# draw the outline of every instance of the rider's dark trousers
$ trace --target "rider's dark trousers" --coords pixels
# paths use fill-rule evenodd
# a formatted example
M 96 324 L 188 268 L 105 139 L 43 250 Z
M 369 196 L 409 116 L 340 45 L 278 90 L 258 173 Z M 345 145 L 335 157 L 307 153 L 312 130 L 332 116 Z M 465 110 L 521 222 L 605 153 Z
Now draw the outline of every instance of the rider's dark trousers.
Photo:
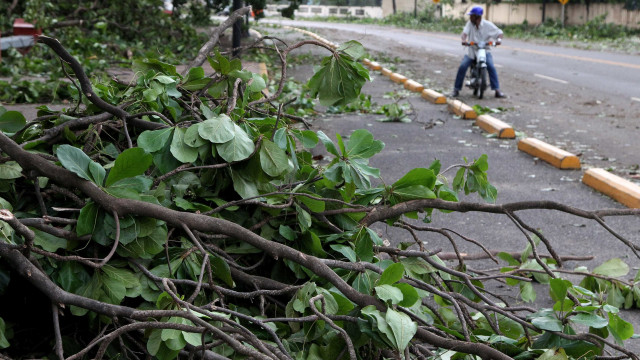
M 454 89 L 458 91 L 462 89 L 464 78 L 468 69 L 474 60 L 465 55 L 461 63 L 457 73 L 455 82 Z M 493 63 L 492 55 L 490 52 L 486 52 L 486 58 L 487 68 L 490 82 L 490 86 L 492 90 L 496 90 L 500 89 L 499 81 L 495 67 Z

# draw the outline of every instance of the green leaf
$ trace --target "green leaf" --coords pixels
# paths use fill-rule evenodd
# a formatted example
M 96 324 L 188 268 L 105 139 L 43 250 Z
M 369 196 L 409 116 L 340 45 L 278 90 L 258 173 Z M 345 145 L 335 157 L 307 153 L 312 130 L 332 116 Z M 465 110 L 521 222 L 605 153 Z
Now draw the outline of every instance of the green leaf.
M 568 289 L 572 287 L 572 282 L 558 278 L 550 279 L 549 286 L 550 284 L 550 295 L 553 301 L 560 301 L 564 300 L 567 294 Z
M 221 280 L 231 287 L 236 286 L 232 278 L 229 266 L 226 261 L 216 255 L 210 254 L 211 264 L 214 275 Z
M 569 359 L 566 354 L 564 349 L 563 348 L 557 349 L 553 348 L 546 351 L 539 357 L 538 356 L 537 360 L 567 360 Z
M 220 115 L 214 116 L 201 123 L 198 129 L 198 133 L 202 138 L 210 141 L 210 142 L 218 144 L 225 143 L 233 139 L 236 134 L 235 126 L 234 122 L 226 115 L 222 114 Z
M 378 140 L 374 140 L 373 135 L 368 131 L 364 129 L 358 129 L 351 134 L 346 148 L 346 156 L 351 159 L 358 158 L 369 158 L 381 151 L 384 147 L 384 143 Z
M 347 54 L 344 52 L 337 56 L 332 55 L 324 58 L 318 70 L 312 77 L 307 84 L 310 90 L 310 94 L 313 98 L 318 97 L 322 105 L 327 106 L 340 106 L 345 105 L 357 99 L 364 84 L 369 78 L 369 73 L 363 66 L 356 62 Z M 359 52 L 354 48 L 354 53 Z
M 318 137 L 325 147 L 328 152 L 336 156 L 340 156 L 336 147 L 332 140 L 323 132 L 322 131 L 318 131 L 317 133 Z
M 611 277 L 619 277 L 627 275 L 629 272 L 629 266 L 620 259 L 618 258 L 615 258 L 608 260 L 599 266 L 594 269 L 593 272 L 595 274 L 603 275 Z
M 387 311 L 385 318 L 394 335 L 397 348 L 400 352 L 403 352 L 417 331 L 417 324 L 411 320 L 411 318 L 407 315 L 389 308 Z
M 619 344 L 622 345 L 622 341 L 630 338 L 634 334 L 634 330 L 632 324 L 620 318 L 617 314 L 609 313 L 609 323 L 608 328 L 611 333 Z
M 489 168 L 487 158 L 488 160 L 488 158 L 486 154 L 482 154 L 474 163 L 473 165 L 478 169 L 483 172 L 486 172 L 488 169 Z
M 520 295 L 523 301 L 528 302 L 534 302 L 537 296 L 536 292 L 531 282 L 520 282 Z
M 324 201 L 311 198 L 307 197 L 308 196 L 298 195 L 300 196 L 296 196 L 296 199 L 305 205 L 313 212 L 321 212 L 325 211 L 325 203 Z
M 205 73 L 202 67 L 198 66 L 199 67 L 194 67 L 190 69 L 189 70 L 187 77 L 185 80 L 185 83 L 192 81 L 201 79 L 205 77 Z
M 63 166 L 85 180 L 92 181 L 92 177 L 89 169 L 89 165 L 92 161 L 82 150 L 67 144 L 63 144 L 58 147 L 56 152 L 58 158 Z
M 15 133 L 21 130 L 26 124 L 26 119 L 23 114 L 17 111 L 6 111 L 0 115 L 0 131 L 7 133 Z
M 399 281 L 403 277 L 404 273 L 404 267 L 402 263 L 394 263 L 385 269 L 380 278 L 378 282 L 379 285 L 388 284 L 393 284 Z
M 233 123 L 235 136 L 229 141 L 223 144 L 217 145 L 217 149 L 220 156 L 227 162 L 233 162 L 247 159 L 254 151 L 254 144 L 244 130 L 237 125 Z
M 346 257 L 349 261 L 353 262 L 357 262 L 356 254 L 353 249 L 349 246 L 346 245 L 332 244 L 331 243 L 330 248 L 340 253 Z
M 274 143 L 268 140 L 264 139 L 259 153 L 260 157 L 260 163 L 263 171 L 270 176 L 275 177 L 282 175 L 291 169 L 289 165 L 288 157 L 284 150 L 283 150 Z
M 548 316 L 538 317 L 532 319 L 531 323 L 535 326 L 542 330 L 554 331 L 557 332 L 562 331 L 563 326 L 561 321 L 553 316 L 553 314 Z
M 191 147 L 184 143 L 184 136 L 187 130 L 183 128 L 175 128 L 173 137 L 170 149 L 171 154 L 179 161 L 183 163 L 192 163 L 197 159 L 198 155 L 198 150 Z
M 137 72 L 147 73 L 150 69 L 157 73 L 162 73 L 168 75 L 175 76 L 179 76 L 174 65 L 168 64 L 152 58 L 150 59 L 134 60 L 132 68 L 134 72 L 139 73 Z
M 253 73 L 251 75 L 251 80 L 249 84 L 246 89 L 248 93 L 255 93 L 260 92 L 266 88 L 267 87 L 265 81 L 259 74 Z
M 137 141 L 138 146 L 146 151 L 146 152 L 151 153 L 161 150 L 165 146 L 169 140 L 173 132 L 174 128 L 163 128 L 165 129 L 153 130 L 148 130 L 141 133 L 138 138 Z
M 104 180 L 106 175 L 106 170 L 99 164 L 97 162 L 91 161 L 89 164 L 89 171 L 93 180 L 97 185 L 101 186 L 104 184 Z
M 3 319 L 0 316 L 0 349 L 2 349 L 10 347 L 10 344 L 7 338 L 6 331 L 6 325 Z
M 433 189 L 436 181 L 436 177 L 434 173 L 431 169 L 420 168 L 416 168 L 411 170 L 400 179 L 393 184 L 394 189 L 400 189 L 410 187 L 419 186 L 423 186 L 429 189 Z
M 383 285 L 377 286 L 374 288 L 378 298 L 384 301 L 391 301 L 393 305 L 400 303 L 403 299 L 403 294 L 401 290 L 391 285 Z
M 145 152 L 142 148 L 135 147 L 133 148 L 127 149 L 120 154 L 116 159 L 113 167 L 110 171 L 106 181 L 105 186 L 109 186 L 120 180 L 141 175 L 149 168 L 153 161 L 153 156 Z
M 417 302 L 421 299 L 419 294 L 417 290 L 412 286 L 406 283 L 398 283 L 391 285 L 398 289 L 402 292 L 403 300 L 397 305 L 404 307 L 411 307 Z
M 570 320 L 575 323 L 580 324 L 594 328 L 603 328 L 609 324 L 609 320 L 595 314 L 585 313 L 580 313 L 570 317 Z
M 35 235 L 34 244 L 49 252 L 54 252 L 61 248 L 64 249 L 67 247 L 67 240 L 50 234 L 36 229 L 32 229 Z
M 76 226 L 76 232 L 78 236 L 84 236 L 82 235 L 92 234 L 96 226 L 97 220 L 98 220 L 99 208 L 94 202 L 89 202 L 81 209 Z
M 375 320 L 375 324 L 379 332 L 385 335 L 389 342 L 393 347 L 398 348 L 396 337 L 393 330 L 389 325 L 385 317 L 383 317 L 379 310 L 378 310 L 372 305 L 362 308 L 361 313 L 370 317 Z
M 184 137 L 184 141 L 189 147 L 197 148 L 207 143 L 208 142 L 199 135 L 199 129 L 202 123 L 197 123 L 188 127 Z
M 454 191 L 458 192 L 463 188 L 465 187 L 465 180 L 464 175 L 466 171 L 466 169 L 464 168 L 460 168 L 457 172 L 454 178 L 452 186 Z
M 341 44 L 336 51 L 343 52 L 348 55 L 355 60 L 359 59 L 365 55 L 365 51 L 364 46 L 360 43 L 354 40 L 350 40 Z
M 18 163 L 14 161 L 8 161 L 8 162 L 0 164 L 0 179 L 5 180 L 15 179 L 21 177 L 22 169 Z

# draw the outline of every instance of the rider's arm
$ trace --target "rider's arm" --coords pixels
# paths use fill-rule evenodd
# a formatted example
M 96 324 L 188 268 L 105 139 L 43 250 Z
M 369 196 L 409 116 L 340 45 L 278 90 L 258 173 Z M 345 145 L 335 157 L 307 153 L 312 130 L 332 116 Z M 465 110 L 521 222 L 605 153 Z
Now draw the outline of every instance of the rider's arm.
M 465 33 L 463 32 L 461 36 L 461 40 L 462 44 L 466 44 L 467 43 L 467 39 L 468 37 L 467 33 Z

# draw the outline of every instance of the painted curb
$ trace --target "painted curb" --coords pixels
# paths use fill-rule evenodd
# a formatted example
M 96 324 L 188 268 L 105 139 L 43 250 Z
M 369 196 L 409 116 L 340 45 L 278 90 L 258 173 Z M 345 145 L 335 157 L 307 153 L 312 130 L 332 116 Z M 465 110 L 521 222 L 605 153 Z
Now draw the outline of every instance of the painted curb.
M 446 97 L 442 94 L 431 89 L 424 89 L 421 94 L 422 98 L 431 102 L 435 104 L 445 104 L 448 102 L 447 101 Z
M 373 61 L 371 61 L 369 65 L 370 69 L 373 70 L 379 70 L 383 67 L 377 62 Z
M 513 128 L 509 125 L 500 120 L 489 115 L 484 114 L 477 117 L 475 124 L 487 132 L 493 134 L 497 134 L 499 138 L 511 139 L 515 138 L 515 132 Z
M 390 76 L 390 79 L 395 82 L 404 84 L 408 79 L 406 76 L 396 73 L 392 73 Z
M 380 71 L 382 74 L 383 75 L 389 77 L 394 73 L 389 69 L 382 67 L 380 70 Z
M 581 181 L 588 186 L 614 199 L 620 203 L 630 208 L 640 208 L 640 186 L 600 168 L 594 168 L 586 170 Z
M 459 100 L 448 100 L 448 109 L 457 115 L 464 119 L 468 119 L 472 120 L 477 118 L 477 114 L 473 108 L 466 104 L 465 104 Z
M 362 61 L 363 64 L 368 67 L 370 66 L 371 62 L 369 59 L 365 58 Z
M 421 84 L 411 79 L 404 81 L 404 88 L 411 91 L 418 92 L 422 92 L 424 89 L 424 85 Z
M 518 149 L 531 155 L 539 158 L 560 169 L 580 169 L 580 161 L 578 157 L 573 154 L 534 138 L 526 138 L 518 141 Z

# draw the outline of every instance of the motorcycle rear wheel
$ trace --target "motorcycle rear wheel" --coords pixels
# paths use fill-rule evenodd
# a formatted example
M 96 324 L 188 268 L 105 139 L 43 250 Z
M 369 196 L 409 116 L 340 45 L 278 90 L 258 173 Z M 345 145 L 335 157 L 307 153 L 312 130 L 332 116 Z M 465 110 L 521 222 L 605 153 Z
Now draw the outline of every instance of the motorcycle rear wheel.
M 479 69 L 479 79 L 480 81 L 478 89 L 478 98 L 482 100 L 484 92 L 486 90 L 487 86 L 487 69 L 483 67 Z

